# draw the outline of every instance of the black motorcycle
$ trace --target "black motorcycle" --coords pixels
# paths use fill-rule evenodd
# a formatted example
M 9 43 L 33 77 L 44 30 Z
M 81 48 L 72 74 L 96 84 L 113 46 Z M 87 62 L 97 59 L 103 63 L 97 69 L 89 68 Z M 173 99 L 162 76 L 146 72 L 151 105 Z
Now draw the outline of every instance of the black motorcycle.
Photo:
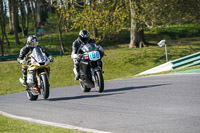
M 83 54 L 82 53 L 79 59 L 79 73 L 80 77 L 79 80 L 81 88 L 83 92 L 88 92 L 93 88 L 95 87 L 98 92 L 100 93 L 104 91 L 104 83 L 102 67 L 102 59 L 104 55 L 102 47 L 95 44 L 86 44 L 79 50 L 81 50 Z

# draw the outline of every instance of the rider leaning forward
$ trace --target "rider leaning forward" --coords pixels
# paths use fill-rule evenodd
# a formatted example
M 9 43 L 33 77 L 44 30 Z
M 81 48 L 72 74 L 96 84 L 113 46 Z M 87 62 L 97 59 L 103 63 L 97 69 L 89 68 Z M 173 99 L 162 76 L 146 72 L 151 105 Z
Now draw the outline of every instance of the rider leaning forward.
M 51 62 L 53 61 L 53 57 L 46 52 L 44 48 L 38 45 L 38 41 L 36 36 L 34 35 L 30 35 L 27 39 L 27 43 L 20 51 L 19 57 L 18 57 L 17 61 L 22 65 L 22 69 L 23 79 L 24 80 L 23 84 L 26 85 L 27 85 L 27 66 L 24 66 L 24 63 L 26 63 L 27 58 L 32 52 L 35 47 L 40 47 L 42 51 L 42 53 L 43 51 L 48 58 L 49 58 Z
M 90 37 L 90 33 L 86 30 L 81 30 L 79 33 L 79 34 L 78 38 L 74 41 L 72 45 L 72 49 L 71 58 L 73 59 L 74 63 L 74 69 L 73 69 L 75 76 L 75 80 L 79 80 L 79 72 L 78 74 L 79 68 L 79 54 L 82 54 L 81 48 L 88 43 L 96 43 L 95 39 L 91 38 Z M 103 49 L 99 44 L 99 47 L 101 47 L 99 52 L 104 55 Z

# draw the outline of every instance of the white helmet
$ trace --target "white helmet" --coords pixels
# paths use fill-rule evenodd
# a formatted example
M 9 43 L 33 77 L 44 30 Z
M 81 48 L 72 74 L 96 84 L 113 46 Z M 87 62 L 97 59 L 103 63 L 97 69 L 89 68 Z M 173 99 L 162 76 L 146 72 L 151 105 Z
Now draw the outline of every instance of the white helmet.
M 27 44 L 32 47 L 36 47 L 38 45 L 38 41 L 36 36 L 34 35 L 30 35 L 27 39 Z

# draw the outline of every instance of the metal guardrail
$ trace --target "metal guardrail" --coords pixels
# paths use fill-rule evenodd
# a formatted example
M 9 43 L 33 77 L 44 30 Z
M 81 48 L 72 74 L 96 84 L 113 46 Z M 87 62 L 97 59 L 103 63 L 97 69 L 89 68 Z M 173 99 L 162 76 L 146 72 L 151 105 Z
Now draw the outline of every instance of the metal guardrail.
M 200 65 L 200 52 L 199 52 L 186 56 L 182 57 L 178 59 L 173 60 L 155 67 L 145 71 L 138 74 L 137 75 L 137 76 L 140 75 L 148 74 L 157 73 L 165 71 L 173 70 L 174 69 L 178 69 L 185 68 L 193 66 Z
M 0 56 L 0 61 L 4 61 L 13 60 L 17 59 L 19 55 L 11 55 L 9 56 Z M 57 55 L 63 56 L 63 52 L 61 51 L 54 51 L 52 52 L 48 52 L 50 55 L 55 56 L 59 56 Z
M 181 58 L 171 61 L 173 65 L 172 68 L 175 69 L 185 68 L 188 67 L 198 65 L 200 64 L 200 52 L 198 52 L 187 56 L 185 56 Z

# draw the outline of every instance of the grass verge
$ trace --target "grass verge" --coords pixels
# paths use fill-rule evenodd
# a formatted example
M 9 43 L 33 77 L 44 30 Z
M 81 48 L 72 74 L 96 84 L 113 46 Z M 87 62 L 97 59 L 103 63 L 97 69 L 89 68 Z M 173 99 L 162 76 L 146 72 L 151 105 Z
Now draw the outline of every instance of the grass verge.
M 4 115 L 0 115 L 0 132 L 3 133 L 35 133 L 33 132 L 42 133 L 87 133 L 85 132 L 84 132 L 76 130 L 72 130 L 61 128 L 54 127 L 41 125 L 40 124 L 30 123 L 24 121 L 11 118 L 3 116 Z

